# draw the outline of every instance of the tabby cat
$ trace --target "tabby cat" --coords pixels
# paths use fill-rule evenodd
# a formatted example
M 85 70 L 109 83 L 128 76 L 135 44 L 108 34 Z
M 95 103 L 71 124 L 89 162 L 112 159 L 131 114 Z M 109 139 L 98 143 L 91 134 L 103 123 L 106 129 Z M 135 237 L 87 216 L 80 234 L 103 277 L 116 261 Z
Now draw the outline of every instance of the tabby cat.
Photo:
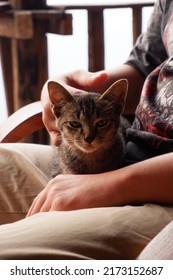
M 124 107 L 127 93 L 128 83 L 126 79 L 121 79 L 116 82 L 106 90 L 103 94 L 95 93 L 88 93 L 78 92 L 72 95 L 61 85 L 57 82 L 51 81 L 48 82 L 48 89 L 50 100 L 52 104 L 52 109 L 56 119 L 56 125 L 61 133 L 61 144 L 56 149 L 56 153 L 52 177 L 61 174 L 87 174 L 100 173 L 113 170 L 121 167 L 124 156 L 124 148 L 125 142 L 123 129 L 121 119 L 122 119 L 121 114 Z

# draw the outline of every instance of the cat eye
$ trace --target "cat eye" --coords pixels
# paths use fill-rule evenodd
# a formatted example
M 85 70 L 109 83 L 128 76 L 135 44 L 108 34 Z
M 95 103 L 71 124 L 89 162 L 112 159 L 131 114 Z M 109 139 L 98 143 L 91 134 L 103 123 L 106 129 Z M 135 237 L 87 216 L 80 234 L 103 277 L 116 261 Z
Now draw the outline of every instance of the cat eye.
M 107 126 L 109 122 L 109 120 L 101 120 L 97 122 L 96 126 L 99 128 L 101 128 Z
M 71 127 L 76 128 L 80 128 L 82 126 L 80 122 L 74 121 L 70 121 L 69 123 Z

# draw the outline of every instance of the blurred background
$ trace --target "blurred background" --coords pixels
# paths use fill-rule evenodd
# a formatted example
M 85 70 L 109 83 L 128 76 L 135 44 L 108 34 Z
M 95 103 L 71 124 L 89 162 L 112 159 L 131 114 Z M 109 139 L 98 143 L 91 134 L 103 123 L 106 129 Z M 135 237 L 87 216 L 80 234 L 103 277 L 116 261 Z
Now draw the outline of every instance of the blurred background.
M 52 34 L 47 34 L 48 44 L 48 75 L 51 77 L 67 71 L 78 69 L 88 69 L 87 36 L 87 12 L 84 10 L 72 10 L 68 11 L 73 14 L 73 35 L 69 35 L 65 36 Z M 132 30 L 132 11 L 129 7 L 124 9 L 108 9 L 104 10 L 104 21 L 105 51 L 105 68 L 108 69 L 120 65 L 125 62 L 133 45 Z M 7 112 L 4 86 L 2 76 L 1 62 L 0 64 L 0 124 L 2 124 L 7 117 Z M 81 4 L 81 0 L 47 0 L 47 5 Z M 152 7 L 145 7 L 142 11 L 143 15 L 142 20 L 142 32 L 146 29 L 147 22 L 152 10 Z M 102 1 L 98 0 L 86 1 L 87 5 L 96 3 L 97 4 L 102 4 Z M 115 3 L 116 0 L 109 0 L 109 3 Z M 121 0 L 120 3 L 126 2 L 125 0 Z M 120 24 L 123 17 L 123 25 Z

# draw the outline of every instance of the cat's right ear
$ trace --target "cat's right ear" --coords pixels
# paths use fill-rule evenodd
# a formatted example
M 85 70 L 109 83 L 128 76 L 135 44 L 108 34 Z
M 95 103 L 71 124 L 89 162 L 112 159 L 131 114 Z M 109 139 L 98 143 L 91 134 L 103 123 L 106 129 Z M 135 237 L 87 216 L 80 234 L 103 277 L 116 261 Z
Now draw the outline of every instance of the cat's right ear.
M 116 104 L 116 106 L 119 111 L 119 113 L 122 113 L 123 110 L 125 105 L 127 95 L 128 87 L 128 83 L 127 79 L 120 79 L 115 82 L 101 95 L 100 99 L 104 99 L 105 97 L 107 98 L 108 96 L 112 97 Z
M 54 105 L 55 105 L 59 107 L 62 102 L 62 101 L 69 102 L 73 100 L 73 98 L 71 94 L 60 84 L 57 82 L 53 81 L 49 81 L 48 84 L 48 91 L 50 100 L 53 106 Z

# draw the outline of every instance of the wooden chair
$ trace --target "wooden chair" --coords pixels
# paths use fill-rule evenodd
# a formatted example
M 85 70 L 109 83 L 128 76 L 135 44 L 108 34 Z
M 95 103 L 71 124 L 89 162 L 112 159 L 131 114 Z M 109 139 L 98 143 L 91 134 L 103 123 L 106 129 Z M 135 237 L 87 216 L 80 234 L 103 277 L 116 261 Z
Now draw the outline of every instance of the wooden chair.
M 8 114 L 11 115 L 19 109 L 26 105 L 39 100 L 42 87 L 48 78 L 48 68 L 47 33 L 60 34 L 64 36 L 72 34 L 72 14 L 69 13 L 58 7 L 54 9 L 47 5 L 47 0 L 12 0 L 4 1 L 0 0 L 0 52 L 3 78 Z M 26 139 L 26 142 L 39 143 L 45 144 L 49 143 L 49 138 L 47 133 L 44 128 Z M 17 141 L 21 132 L 20 139 L 24 133 L 28 131 L 23 120 L 19 130 L 15 130 Z M 6 137 L 9 133 L 10 129 L 14 124 L 11 123 L 11 116 L 7 125 L 6 123 L 4 127 Z M 33 123 L 34 129 L 36 129 L 38 120 L 37 117 Z M 29 113 L 31 109 L 27 109 L 27 112 L 23 108 L 22 112 L 25 118 L 25 112 Z M 8 136 L 7 140 L 3 141 L 14 141 Z M 0 137 L 3 135 L 1 131 Z
M 33 102 L 40 100 L 40 93 L 43 85 L 48 78 L 48 72 L 47 39 L 46 33 L 60 34 L 64 36 L 72 34 L 72 15 L 59 8 L 55 9 L 51 8 L 46 5 L 46 0 L 16 0 L 2 1 L 0 0 L 0 51 L 3 77 L 7 104 L 8 113 L 10 115 L 22 107 Z
M 27 136 L 45 127 L 44 126 L 42 119 L 42 110 L 41 101 L 37 101 L 23 107 L 19 109 L 9 117 L 8 118 L 4 123 L 4 124 L 0 126 L 0 143 L 9 143 L 16 142 L 20 141 Z

